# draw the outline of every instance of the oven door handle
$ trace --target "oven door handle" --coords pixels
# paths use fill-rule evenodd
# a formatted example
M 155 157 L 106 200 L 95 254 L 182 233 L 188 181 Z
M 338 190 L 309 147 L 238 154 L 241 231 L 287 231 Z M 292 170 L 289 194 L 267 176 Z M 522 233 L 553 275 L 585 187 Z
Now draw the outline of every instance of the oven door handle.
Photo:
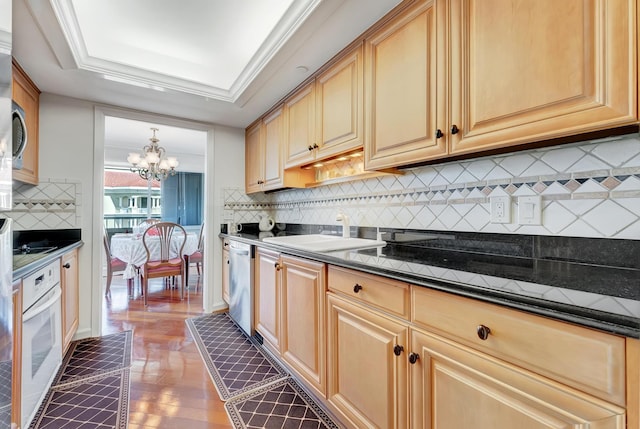
M 51 298 L 45 303 L 41 305 L 36 308 L 32 308 L 23 314 L 23 323 L 33 318 L 39 314 L 45 311 L 54 305 L 58 301 L 62 294 L 62 289 L 58 286 L 53 297 Z

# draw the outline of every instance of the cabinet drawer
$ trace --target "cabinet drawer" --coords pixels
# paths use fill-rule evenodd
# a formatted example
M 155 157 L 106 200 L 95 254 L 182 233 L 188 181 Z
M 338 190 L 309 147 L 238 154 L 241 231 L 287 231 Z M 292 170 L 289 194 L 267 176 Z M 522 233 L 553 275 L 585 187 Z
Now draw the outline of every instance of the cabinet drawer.
M 425 288 L 412 286 L 413 322 L 487 353 L 598 397 L 620 405 L 625 404 L 625 347 L 623 338 L 593 330 L 502 307 Z M 486 339 L 482 340 L 477 330 L 482 325 L 490 330 Z
M 410 301 L 410 293 L 408 284 L 380 277 L 333 266 L 330 266 L 328 273 L 328 286 L 330 290 L 345 294 L 358 301 L 372 305 L 388 312 L 406 319 L 409 319 Z

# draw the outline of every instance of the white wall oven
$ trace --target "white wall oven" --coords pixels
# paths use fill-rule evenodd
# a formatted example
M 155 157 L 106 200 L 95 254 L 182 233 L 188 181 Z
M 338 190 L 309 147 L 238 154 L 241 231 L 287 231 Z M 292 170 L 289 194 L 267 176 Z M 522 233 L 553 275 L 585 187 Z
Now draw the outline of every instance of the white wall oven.
M 60 260 L 57 259 L 52 263 L 23 279 L 23 304 L 22 347 L 22 405 L 21 412 L 22 418 L 21 427 L 26 428 L 32 420 L 37 409 L 49 388 L 62 361 Z

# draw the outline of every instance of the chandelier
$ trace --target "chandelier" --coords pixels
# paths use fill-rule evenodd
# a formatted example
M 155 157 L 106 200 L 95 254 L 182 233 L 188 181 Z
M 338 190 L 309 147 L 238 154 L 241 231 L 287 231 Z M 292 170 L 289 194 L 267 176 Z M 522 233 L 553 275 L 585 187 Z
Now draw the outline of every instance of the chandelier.
M 170 175 L 175 175 L 175 169 L 179 164 L 176 157 L 165 157 L 165 149 L 158 145 L 159 140 L 156 136 L 157 128 L 151 128 L 153 135 L 150 139 L 151 145 L 144 146 L 142 153 L 130 152 L 127 160 L 131 166 L 131 171 L 140 175 L 140 177 L 146 180 L 156 180 L 160 181 L 165 179 Z

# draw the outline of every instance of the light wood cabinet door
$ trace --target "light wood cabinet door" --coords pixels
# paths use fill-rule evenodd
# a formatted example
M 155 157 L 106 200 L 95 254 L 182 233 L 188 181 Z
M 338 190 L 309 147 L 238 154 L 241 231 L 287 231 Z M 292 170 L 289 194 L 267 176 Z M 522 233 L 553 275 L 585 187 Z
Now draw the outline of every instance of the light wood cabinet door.
M 13 64 L 12 99 L 24 110 L 27 133 L 27 145 L 23 154 L 23 163 L 21 169 L 13 171 L 13 179 L 22 182 L 37 185 L 39 181 L 39 99 L 40 91 L 22 69 L 14 60 Z
M 637 120 L 636 19 L 636 2 L 632 0 L 603 1 L 563 0 L 538 0 L 534 1 L 502 0 L 480 1 L 454 0 L 450 2 L 451 30 L 451 124 L 456 124 L 461 132 L 451 136 L 451 153 L 459 154 L 564 136 L 633 123 Z
M 65 352 L 77 330 L 79 322 L 79 286 L 78 251 L 75 249 L 61 256 L 61 276 L 62 298 L 62 317 L 63 339 L 63 352 Z
M 250 193 L 261 192 L 264 174 L 264 147 L 262 139 L 262 121 L 256 123 L 247 129 L 245 135 L 245 190 L 248 195 Z
M 302 377 L 313 387 L 320 396 L 324 397 L 326 393 L 325 308 L 326 274 L 325 264 L 283 255 L 281 259 L 282 263 L 282 318 L 281 353 L 285 361 Z
M 286 155 L 285 168 L 293 167 L 301 165 L 307 162 L 311 162 L 315 157 L 314 145 L 319 146 L 315 140 L 315 90 L 314 82 L 310 82 L 285 101 L 286 123 Z
M 363 46 L 359 45 L 316 78 L 316 127 L 318 146 L 316 158 L 325 158 L 362 147 L 363 141 Z
M 358 306 L 330 293 L 327 295 L 328 309 L 327 337 L 328 357 L 328 388 L 327 397 L 333 410 L 341 415 L 350 428 L 394 428 L 403 429 L 408 427 L 407 394 L 407 374 L 408 326 L 364 307 Z M 402 347 L 402 351 L 398 348 L 399 356 L 394 353 L 395 346 Z
M 222 297 L 225 302 L 229 303 L 229 251 L 225 248 L 223 248 L 222 265 Z
M 255 307 L 255 328 L 276 352 L 280 352 L 280 322 L 281 300 L 280 259 L 280 253 L 257 247 L 255 255 L 254 301 Z
M 624 409 L 532 373 L 446 339 L 412 329 L 411 338 L 411 352 L 419 356 L 410 366 L 412 429 L 455 429 L 464 428 L 485 429 L 508 428 L 529 429 L 574 428 L 596 427 L 600 429 L 625 429 Z
M 365 40 L 364 51 L 365 155 L 365 169 L 379 169 L 418 162 L 447 155 L 446 137 L 436 138 L 437 128 L 445 126 L 445 97 L 444 84 L 438 85 L 438 79 L 444 78 L 446 60 L 444 50 L 438 44 L 437 34 L 445 21 L 442 17 L 436 17 L 437 12 L 444 13 L 444 7 L 437 9 L 434 1 L 421 1 L 396 16 L 373 35 Z
M 283 164 L 284 136 L 283 117 L 283 107 L 279 107 L 263 119 L 264 137 L 264 178 L 263 190 L 270 190 L 280 188 L 283 186 L 284 169 Z

